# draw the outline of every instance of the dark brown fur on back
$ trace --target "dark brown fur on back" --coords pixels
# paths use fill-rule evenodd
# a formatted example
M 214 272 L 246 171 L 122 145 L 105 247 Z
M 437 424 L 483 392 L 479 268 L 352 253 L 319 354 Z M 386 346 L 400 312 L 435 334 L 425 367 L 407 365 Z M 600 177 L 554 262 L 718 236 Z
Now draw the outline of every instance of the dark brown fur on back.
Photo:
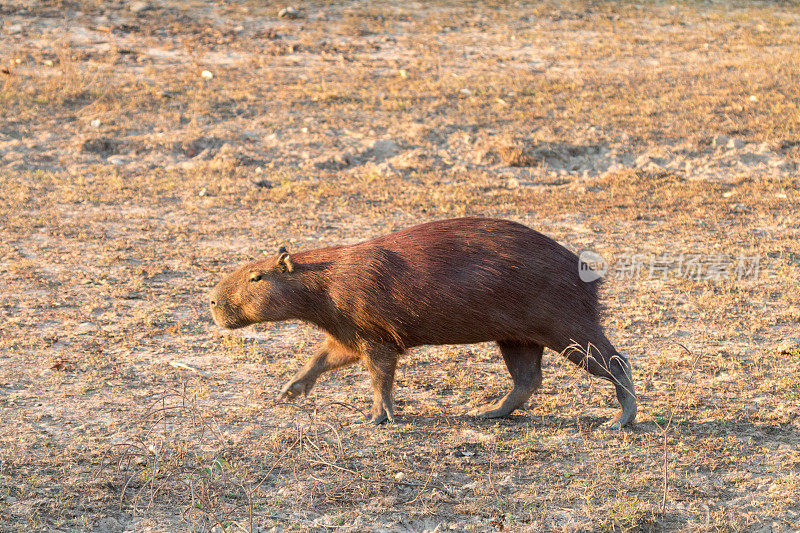
M 430 344 L 458 344 L 508 339 L 535 341 L 561 352 L 581 330 L 594 330 L 598 320 L 597 283 L 585 283 L 578 277 L 578 257 L 547 237 L 522 225 L 502 220 L 456 219 L 424 224 L 354 245 L 301 252 L 292 256 L 297 279 L 314 278 L 313 291 L 324 291 L 330 300 L 330 312 L 347 320 L 334 320 L 338 324 L 349 322 L 353 329 L 344 335 L 368 336 L 395 342 L 401 349 Z

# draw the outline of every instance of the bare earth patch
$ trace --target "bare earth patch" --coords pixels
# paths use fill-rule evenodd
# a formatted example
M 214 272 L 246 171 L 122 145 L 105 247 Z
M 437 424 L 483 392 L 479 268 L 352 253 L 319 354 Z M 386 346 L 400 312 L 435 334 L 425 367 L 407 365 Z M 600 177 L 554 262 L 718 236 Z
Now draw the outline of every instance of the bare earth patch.
M 260 2 L 153 2 L 29 1 L 0 4 L 0 466 L 0 531 L 344 530 L 429 531 L 727 530 L 790 531 L 800 529 L 800 253 L 800 186 L 799 10 L 791 4 L 521 3 L 302 3 L 280 16 L 281 6 Z M 523 222 L 576 250 L 593 250 L 609 261 L 605 320 L 613 342 L 631 358 L 640 401 L 639 421 L 629 430 L 611 433 L 601 426 L 616 408 L 613 392 L 550 352 L 543 385 L 527 408 L 500 422 L 475 420 L 462 414 L 503 394 L 510 382 L 495 346 L 484 345 L 415 349 L 401 363 L 396 392 L 397 422 L 376 429 L 363 422 L 369 403 L 369 379 L 360 367 L 330 374 L 300 404 L 276 404 L 273 398 L 322 337 L 310 327 L 292 322 L 225 333 L 212 325 L 204 299 L 211 286 L 235 265 L 286 245 L 292 249 L 353 242 L 423 221 L 462 215 L 498 216 Z

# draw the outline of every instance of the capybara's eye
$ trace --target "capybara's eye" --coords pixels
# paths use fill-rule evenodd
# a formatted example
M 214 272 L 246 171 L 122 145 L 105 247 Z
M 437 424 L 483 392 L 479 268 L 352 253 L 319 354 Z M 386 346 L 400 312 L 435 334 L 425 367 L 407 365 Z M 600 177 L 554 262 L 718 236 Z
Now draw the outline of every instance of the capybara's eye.
M 250 275 L 249 280 L 251 282 L 256 282 L 260 281 L 263 277 L 261 273 L 256 272 L 252 272 Z

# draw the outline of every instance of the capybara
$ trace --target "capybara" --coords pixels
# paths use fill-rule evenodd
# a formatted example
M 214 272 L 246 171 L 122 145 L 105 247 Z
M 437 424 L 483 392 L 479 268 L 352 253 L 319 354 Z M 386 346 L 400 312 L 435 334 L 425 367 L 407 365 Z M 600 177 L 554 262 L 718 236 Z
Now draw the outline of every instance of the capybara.
M 513 380 L 513 389 L 497 402 L 469 413 L 482 418 L 504 417 L 525 403 L 541 383 L 541 360 L 544 347 L 552 348 L 590 373 L 613 383 L 622 409 L 610 427 L 622 428 L 636 417 L 636 402 L 629 363 L 608 341 L 599 322 L 598 281 L 583 282 L 579 275 L 579 258 L 553 240 L 521 224 L 500 219 L 460 218 L 426 223 L 352 245 L 334 246 L 289 254 L 283 246 L 275 256 L 244 265 L 223 280 L 211 291 L 210 304 L 215 323 L 231 330 L 256 323 L 298 319 L 314 324 L 326 332 L 326 339 L 320 349 L 283 388 L 278 398 L 289 399 L 308 393 L 322 373 L 362 360 L 369 372 L 374 392 L 371 421 L 376 424 L 393 419 L 392 389 L 398 356 L 413 346 L 496 342 Z

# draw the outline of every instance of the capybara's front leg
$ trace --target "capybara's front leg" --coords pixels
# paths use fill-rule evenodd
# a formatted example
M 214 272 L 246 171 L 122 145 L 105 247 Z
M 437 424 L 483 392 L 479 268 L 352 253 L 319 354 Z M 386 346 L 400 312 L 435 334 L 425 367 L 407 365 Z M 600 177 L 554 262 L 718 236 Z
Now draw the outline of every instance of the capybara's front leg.
M 396 349 L 388 346 L 369 346 L 365 352 L 364 359 L 371 378 L 373 390 L 373 404 L 371 409 L 369 421 L 373 424 L 380 424 L 387 420 L 394 421 L 392 391 L 396 366 L 399 354 Z
M 307 395 L 314 385 L 319 376 L 324 372 L 354 363 L 360 358 L 359 354 L 331 337 L 328 337 L 322 346 L 282 389 L 278 396 L 279 401 L 291 400 L 302 394 Z

